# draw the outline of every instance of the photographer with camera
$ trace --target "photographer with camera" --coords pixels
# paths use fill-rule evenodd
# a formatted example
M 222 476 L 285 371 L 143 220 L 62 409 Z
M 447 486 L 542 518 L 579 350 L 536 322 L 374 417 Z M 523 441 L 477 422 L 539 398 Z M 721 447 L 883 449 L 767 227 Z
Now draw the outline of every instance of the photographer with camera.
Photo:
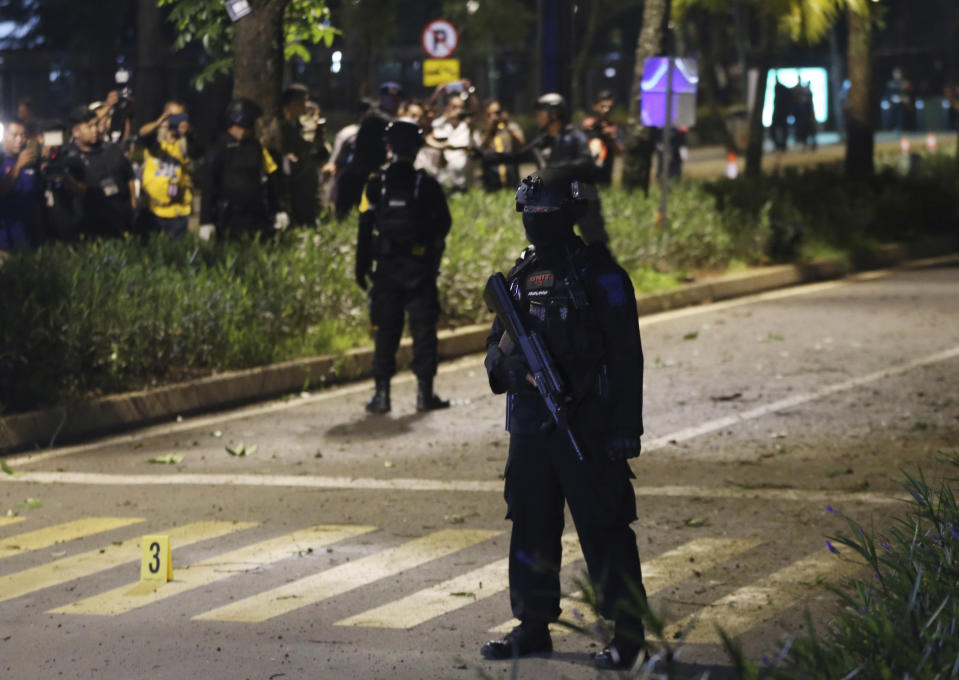
M 514 122 L 510 120 L 508 113 L 497 100 L 490 100 L 485 109 L 485 129 L 481 127 L 474 131 L 474 144 L 482 151 L 492 151 L 498 153 L 509 152 L 522 147 L 526 142 L 521 128 Z M 484 159 L 481 170 L 481 179 L 485 190 L 494 191 L 506 188 L 512 189 L 519 184 L 518 167 L 515 162 L 499 163 L 488 162 Z
M 474 95 L 475 89 L 467 78 L 453 82 L 439 86 L 432 97 L 433 101 L 443 94 L 449 97 L 443 115 L 435 119 L 432 124 L 432 131 L 427 138 L 427 145 L 442 149 L 442 160 L 436 177 L 448 192 L 467 191 L 473 184 L 471 156 L 472 131 L 471 124 L 478 115 L 478 104 Z
M 137 228 L 142 232 L 160 231 L 175 239 L 181 239 L 186 236 L 188 229 L 188 219 L 192 212 L 193 196 L 193 166 L 195 161 L 203 156 L 203 151 L 195 140 L 185 106 L 179 101 L 171 100 L 165 105 L 163 114 L 157 119 L 142 126 L 139 131 L 139 141 L 145 148 L 143 161 L 140 223 Z
M 41 188 L 38 163 L 40 156 L 39 146 L 35 138 L 28 139 L 26 124 L 18 120 L 11 120 L 5 125 L 0 156 L 0 252 L 27 249 L 38 244 L 39 239 Z
M 586 118 L 582 123 L 582 130 L 587 135 L 589 142 L 589 149 L 598 169 L 595 179 L 597 184 L 607 186 L 611 185 L 613 167 L 615 158 L 625 150 L 622 141 L 622 136 L 616 124 L 611 121 L 609 116 L 614 104 L 614 97 L 611 91 L 603 90 L 598 93 L 593 105 L 594 116 Z
M 63 147 L 60 157 L 66 169 L 65 183 L 68 188 L 80 202 L 81 207 L 77 227 L 78 233 L 93 236 L 122 236 L 131 229 L 136 200 L 133 168 L 120 145 L 102 142 L 95 113 L 82 104 L 74 109 L 69 117 L 72 127 L 72 141 Z
M 500 163 L 528 161 L 535 162 L 539 169 L 552 168 L 570 172 L 577 181 L 593 184 L 599 171 L 590 153 L 589 141 L 584 133 L 570 122 L 570 112 L 565 98 L 557 92 L 541 95 L 536 102 L 536 118 L 539 134 L 524 147 L 510 152 L 482 151 L 484 163 Z M 588 202 L 584 214 L 578 216 L 577 225 L 586 243 L 608 243 L 609 239 L 601 209 L 600 200 Z
M 281 95 L 280 146 L 280 165 L 283 177 L 282 187 L 285 203 L 289 206 L 291 220 L 294 225 L 314 227 L 317 220 L 319 208 L 319 179 L 313 144 L 305 138 L 302 120 L 306 115 L 309 98 L 309 91 L 303 84 L 295 83 L 284 89 Z

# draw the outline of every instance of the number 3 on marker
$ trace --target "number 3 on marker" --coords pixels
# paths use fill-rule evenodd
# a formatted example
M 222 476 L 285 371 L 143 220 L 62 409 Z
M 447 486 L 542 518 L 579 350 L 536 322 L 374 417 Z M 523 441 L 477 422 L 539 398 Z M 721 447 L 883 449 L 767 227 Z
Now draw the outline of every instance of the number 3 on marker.
M 149 549 L 152 553 L 152 558 L 148 566 L 149 571 L 151 574 L 155 574 L 159 573 L 160 563 L 160 545 L 158 541 L 155 541 L 150 544 Z
M 163 583 L 172 580 L 172 565 L 169 541 L 169 537 L 165 535 L 151 535 L 142 537 L 142 553 L 140 581 Z

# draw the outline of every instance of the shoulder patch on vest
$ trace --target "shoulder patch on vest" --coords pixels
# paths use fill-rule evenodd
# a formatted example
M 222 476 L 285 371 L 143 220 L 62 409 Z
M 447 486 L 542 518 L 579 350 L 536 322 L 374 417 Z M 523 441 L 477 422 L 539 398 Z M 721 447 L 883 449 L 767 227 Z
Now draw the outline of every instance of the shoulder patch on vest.
M 614 307 L 626 305 L 627 301 L 626 291 L 621 277 L 616 273 L 610 273 L 602 274 L 598 279 L 606 294 L 609 304 Z

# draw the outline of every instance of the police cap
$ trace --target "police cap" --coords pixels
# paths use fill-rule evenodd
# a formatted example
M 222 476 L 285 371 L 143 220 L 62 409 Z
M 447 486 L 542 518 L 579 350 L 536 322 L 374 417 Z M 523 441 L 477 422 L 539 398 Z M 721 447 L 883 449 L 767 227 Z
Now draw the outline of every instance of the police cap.
M 578 180 L 570 171 L 560 168 L 544 168 L 525 178 L 517 190 L 515 198 L 517 212 L 549 212 L 564 210 L 578 214 L 584 211 L 587 203 L 599 199 L 595 186 Z
M 259 105 L 249 99 L 243 98 L 239 98 L 230 102 L 226 109 L 225 117 L 227 125 L 231 126 L 235 125 L 244 128 L 251 129 L 254 127 L 256 120 L 262 116 L 263 112 Z

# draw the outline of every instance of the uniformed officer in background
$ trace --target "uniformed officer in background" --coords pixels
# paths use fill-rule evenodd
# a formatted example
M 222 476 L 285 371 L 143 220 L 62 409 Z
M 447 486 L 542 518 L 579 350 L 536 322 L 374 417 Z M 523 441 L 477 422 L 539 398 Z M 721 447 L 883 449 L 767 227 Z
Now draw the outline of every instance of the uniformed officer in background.
M 418 380 L 416 411 L 448 408 L 449 402 L 438 397 L 433 390 L 433 380 L 436 373 L 438 347 L 436 329 L 440 309 L 437 288 L 439 266 L 452 221 L 442 188 L 431 175 L 412 166 L 417 152 L 423 144 L 423 132 L 416 123 L 400 119 L 389 124 L 384 133 L 386 147 L 392 158 L 391 163 L 366 183 L 360 205 L 355 276 L 359 286 L 365 290 L 371 276 L 370 315 L 375 331 L 375 348 L 372 371 L 375 382 L 375 394 L 366 406 L 367 412 L 381 414 L 391 411 L 390 381 L 396 370 L 396 355 L 404 323 L 404 314 L 408 312 L 413 345 L 412 370 Z
M 545 169 L 525 179 L 515 198 L 530 245 L 506 279 L 520 318 L 528 329 L 539 333 L 570 392 L 569 422 L 585 458 L 579 461 L 565 432 L 554 426 L 521 353 L 508 353 L 501 345 L 504 327 L 497 318 L 488 337 L 486 365 L 493 393 L 507 392 L 507 424 L 511 442 L 505 475 L 505 494 L 512 530 L 509 551 L 510 598 L 513 614 L 522 623 L 502 639 L 486 643 L 480 652 L 486 659 L 503 659 L 552 651 L 548 624 L 559 619 L 561 544 L 564 521 L 564 501 L 569 504 L 589 573 L 600 596 L 601 614 L 615 623 L 615 634 L 607 647 L 593 658 L 597 668 L 631 668 L 645 647 L 642 617 L 645 601 L 638 550 L 630 524 L 637 516 L 629 459 L 639 455 L 642 424 L 643 359 L 634 292 L 629 277 L 601 244 L 586 245 L 573 231 L 574 222 L 588 209 L 586 197 L 595 198 L 595 189 L 574 180 L 570 170 Z
M 281 230 L 289 226 L 289 215 L 280 208 L 278 166 L 270 154 L 254 136 L 254 125 L 263 112 L 255 102 L 243 98 L 231 101 L 226 110 L 226 133 L 207 155 L 202 190 L 200 238 L 209 238 L 214 231 L 224 238 L 235 238 L 257 234 L 269 235 L 275 230 Z

